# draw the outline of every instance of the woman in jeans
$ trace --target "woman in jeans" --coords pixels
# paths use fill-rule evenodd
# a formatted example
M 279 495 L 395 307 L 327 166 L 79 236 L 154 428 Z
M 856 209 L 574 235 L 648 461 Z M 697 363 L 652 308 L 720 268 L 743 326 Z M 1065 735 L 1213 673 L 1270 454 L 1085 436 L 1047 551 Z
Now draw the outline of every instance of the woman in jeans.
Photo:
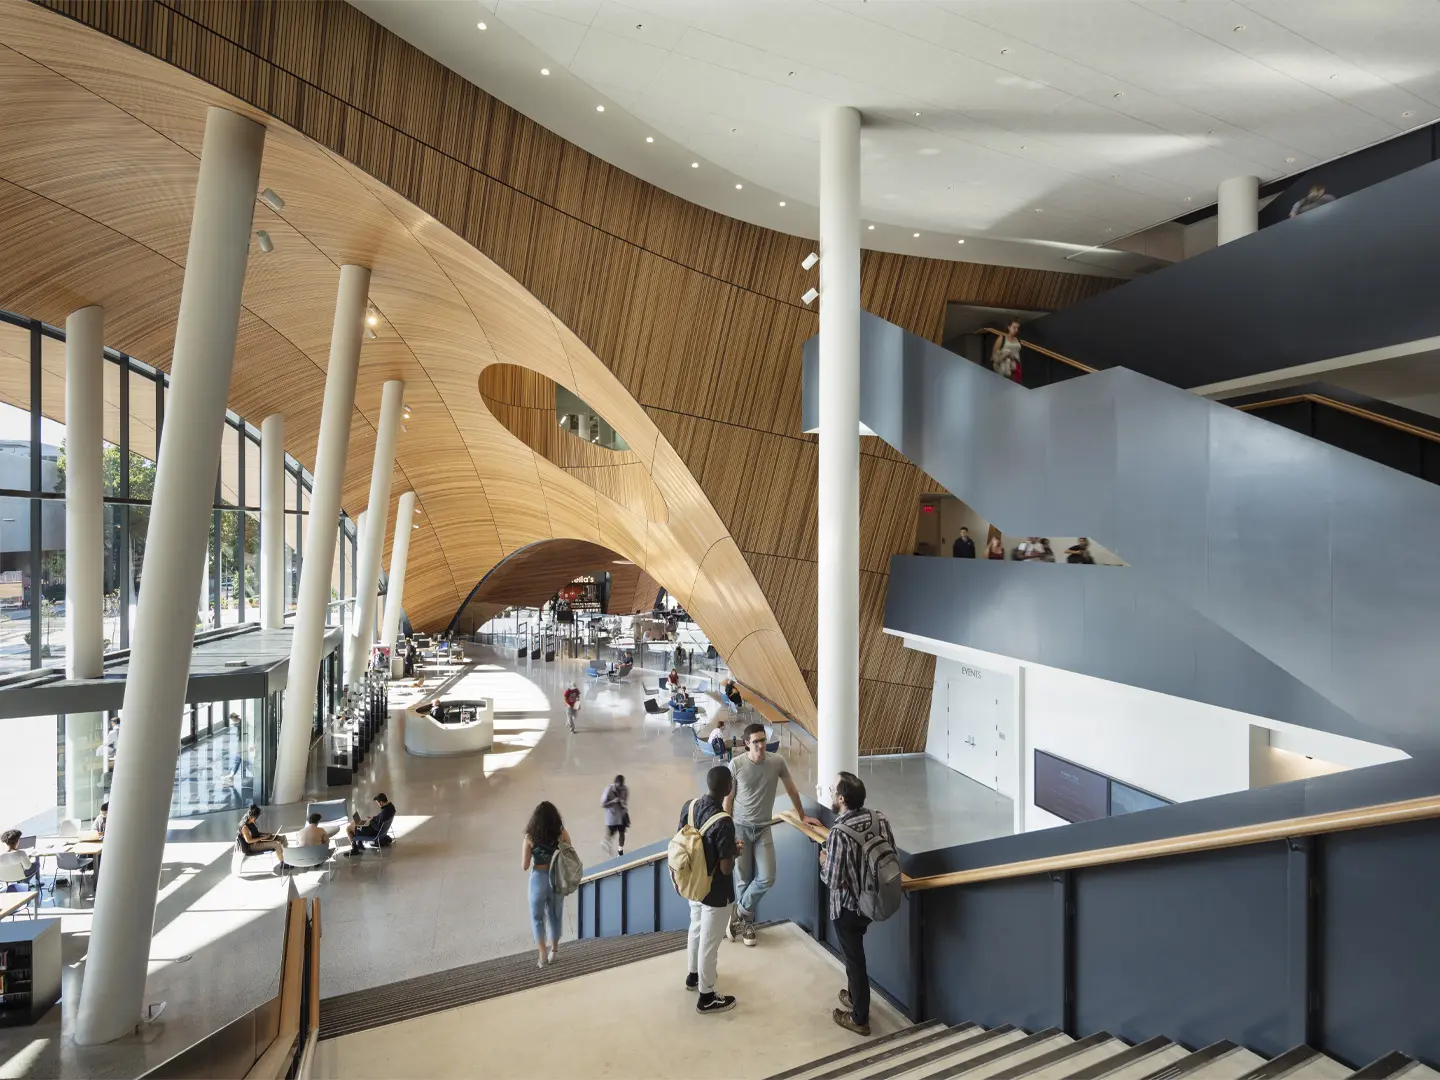
M 522 869 L 529 873 L 529 901 L 533 934 L 538 952 L 538 967 L 542 968 L 555 960 L 562 927 L 563 897 L 553 890 L 549 873 L 551 861 L 560 843 L 570 844 L 570 839 L 556 807 L 548 801 L 542 801 L 536 806 L 526 828 L 522 854 Z M 547 950 L 546 926 L 548 917 L 550 936 Z

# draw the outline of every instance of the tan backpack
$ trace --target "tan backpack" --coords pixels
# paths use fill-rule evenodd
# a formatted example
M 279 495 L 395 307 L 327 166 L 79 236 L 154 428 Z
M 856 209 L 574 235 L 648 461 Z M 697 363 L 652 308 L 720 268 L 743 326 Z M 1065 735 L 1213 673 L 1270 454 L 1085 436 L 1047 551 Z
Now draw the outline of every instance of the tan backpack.
M 695 799 L 689 803 L 688 819 L 671 839 L 668 846 L 667 859 L 674 885 L 678 894 L 687 900 L 700 901 L 711 891 L 713 875 L 708 869 L 703 836 L 719 820 L 731 817 L 726 812 L 718 811 L 707 820 L 702 828 L 695 825 Z

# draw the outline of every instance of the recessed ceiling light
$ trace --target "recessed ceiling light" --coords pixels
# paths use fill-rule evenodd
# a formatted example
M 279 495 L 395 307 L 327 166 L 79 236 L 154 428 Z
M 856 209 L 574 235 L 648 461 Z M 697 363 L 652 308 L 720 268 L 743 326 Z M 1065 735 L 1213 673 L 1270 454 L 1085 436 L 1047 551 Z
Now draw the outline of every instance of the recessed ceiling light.
M 605 109 L 603 104 L 596 106 L 596 111 L 604 113 Z
M 1117 99 L 1123 97 L 1124 95 L 1123 91 L 1116 91 L 1112 96 Z
M 1107 234 L 1113 233 L 1113 229 L 1108 227 L 1103 231 Z
M 1286 163 L 1295 163 L 1297 159 L 1292 156 L 1284 158 Z
M 1024 150 L 1027 148 L 1027 144 L 1020 144 L 1019 149 Z
M 966 240 L 962 238 L 957 240 L 958 245 L 959 244 L 964 244 Z
M 1329 80 L 1334 80 L 1339 77 L 1338 73 L 1335 73 L 1328 76 Z
M 999 51 L 1001 55 L 1008 55 L 1010 51 L 1009 48 L 1003 48 Z
M 646 136 L 646 143 L 654 143 L 654 137 L 652 136 Z
M 482 21 L 483 22 L 477 22 L 477 29 L 481 31 L 486 31 L 487 27 L 486 23 Z
M 1244 32 L 1247 28 L 1245 24 L 1238 24 L 1233 27 L 1233 32 Z
M 784 200 L 780 200 L 778 204 L 781 208 L 786 206 L 786 202 Z
M 697 162 L 691 162 L 691 169 L 699 169 L 699 163 Z
M 916 117 L 920 117 L 922 115 L 920 111 L 916 111 L 912 114 Z
M 1043 212 L 1043 208 L 1037 207 L 1035 207 L 1034 210 L 1035 213 L 1041 213 Z
M 868 230 L 872 230 L 876 229 L 874 224 L 870 224 L 869 226 L 868 224 Z
M 1405 118 L 1412 118 L 1416 113 L 1412 110 L 1405 110 L 1401 115 Z
M 735 190 L 742 190 L 744 185 L 740 183 L 735 183 Z
M 541 68 L 540 72 L 542 76 L 547 76 L 550 74 L 550 70 L 547 68 Z
M 919 238 L 921 234 L 918 232 L 916 232 L 912 234 L 914 238 Z
M 1190 203 L 1194 201 L 1192 197 L 1185 197 L 1183 201 L 1186 203 Z

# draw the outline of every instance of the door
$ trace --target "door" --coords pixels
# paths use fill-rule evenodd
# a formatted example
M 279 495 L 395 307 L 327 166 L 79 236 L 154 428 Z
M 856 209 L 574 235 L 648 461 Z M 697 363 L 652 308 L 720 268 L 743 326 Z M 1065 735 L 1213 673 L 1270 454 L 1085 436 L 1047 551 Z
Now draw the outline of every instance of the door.
M 966 678 L 947 680 L 947 766 L 988 786 L 995 787 L 995 724 L 983 694 L 983 682 Z

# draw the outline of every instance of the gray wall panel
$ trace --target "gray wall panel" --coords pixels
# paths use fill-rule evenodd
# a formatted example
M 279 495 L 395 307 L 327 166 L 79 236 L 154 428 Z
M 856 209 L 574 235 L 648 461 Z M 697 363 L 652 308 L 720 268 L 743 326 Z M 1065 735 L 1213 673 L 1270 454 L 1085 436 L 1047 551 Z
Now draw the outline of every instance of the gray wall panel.
M 1008 534 L 1091 537 L 1122 556 L 1130 566 L 1108 572 L 1132 579 L 1138 621 L 1157 628 L 1127 656 L 1107 652 L 1101 659 L 1131 672 L 1156 665 L 1155 680 L 1168 684 L 1183 677 L 1184 662 L 1151 650 L 1200 655 L 1199 636 L 1188 642 L 1158 638 L 1184 624 L 1171 618 L 1172 602 L 1202 617 L 1190 627 L 1194 636 L 1223 632 L 1270 662 L 1247 664 L 1248 678 L 1273 681 L 1246 691 L 1246 700 L 1279 702 L 1293 714 L 1304 700 L 1286 680 L 1297 679 L 1336 707 L 1318 706 L 1314 715 L 1277 717 L 1393 745 L 1410 752 L 1440 749 L 1433 703 L 1440 695 L 1440 622 L 1440 564 L 1423 547 L 1440 529 L 1440 491 L 1431 484 L 1119 367 L 1035 390 L 1021 387 L 922 339 L 864 314 L 862 422 Z M 997 609 L 971 605 L 977 617 L 964 631 L 976 647 L 1016 655 L 1018 641 L 1037 662 L 1045 644 L 1031 629 L 1015 626 L 1018 596 Z M 814 369 L 807 362 L 806 415 L 813 417 Z M 893 386 L 900 386 L 905 407 L 894 408 Z

